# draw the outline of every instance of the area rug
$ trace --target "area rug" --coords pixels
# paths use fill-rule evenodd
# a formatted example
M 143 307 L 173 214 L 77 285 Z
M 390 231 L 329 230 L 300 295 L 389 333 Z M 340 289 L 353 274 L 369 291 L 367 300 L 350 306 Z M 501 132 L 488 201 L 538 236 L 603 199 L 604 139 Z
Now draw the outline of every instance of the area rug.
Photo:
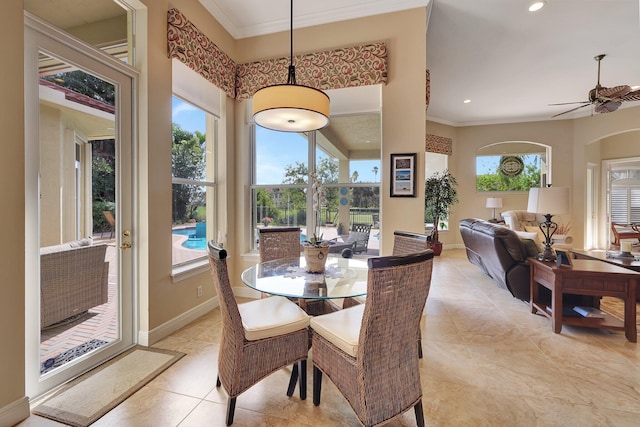
M 602 297 L 600 304 L 600 309 L 621 320 L 625 319 L 624 318 L 624 303 L 621 299 L 613 297 L 608 297 L 604 296 L 606 297 Z M 640 303 L 636 303 L 636 324 L 640 326 Z
M 71 426 L 82 427 L 88 426 L 97 420 L 184 356 L 183 353 L 156 348 L 136 346 L 94 369 L 71 381 L 34 409 L 33 413 Z
M 87 342 L 70 349 L 52 358 L 45 360 L 41 365 L 40 373 L 43 374 L 75 359 L 108 343 L 108 341 L 95 339 L 93 339 Z

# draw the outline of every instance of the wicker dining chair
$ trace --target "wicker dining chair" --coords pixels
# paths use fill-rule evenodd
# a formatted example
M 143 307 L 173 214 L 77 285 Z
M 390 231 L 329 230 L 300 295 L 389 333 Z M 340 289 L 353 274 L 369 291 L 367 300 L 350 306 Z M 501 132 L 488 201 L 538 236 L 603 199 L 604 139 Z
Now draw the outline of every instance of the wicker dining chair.
M 394 233 L 394 239 L 392 255 L 407 255 L 413 253 L 420 252 L 429 249 L 428 240 L 427 235 L 416 233 L 396 230 Z M 423 358 L 420 329 L 418 329 L 418 344 L 419 358 Z M 427 290 L 427 296 L 430 286 L 430 281 L 426 282 Z
M 266 227 L 258 229 L 259 235 L 259 245 L 260 263 L 277 259 L 292 258 L 296 258 L 300 256 L 301 250 L 301 244 L 300 240 L 301 230 L 299 227 Z
M 424 286 L 425 279 L 430 282 L 434 255 L 432 249 L 410 255 L 369 258 L 367 303 L 311 319 L 313 358 L 313 404 L 319 406 L 323 374 L 328 376 L 348 402 L 363 425 L 373 426 L 395 419 L 413 406 L 418 426 L 424 426 L 424 416 L 422 406 L 422 391 L 417 349 L 415 343 L 416 333 L 427 297 L 428 288 Z
M 226 425 L 232 425 L 237 396 L 269 375 L 293 363 L 293 368 L 287 392 L 291 397 L 298 382 L 301 400 L 306 399 L 306 362 L 310 342 L 309 337 L 309 316 L 297 305 L 285 298 L 277 296 L 238 304 L 234 296 L 229 279 L 226 260 L 228 252 L 211 241 L 208 244 L 209 262 L 214 284 L 220 303 L 222 318 L 222 335 L 219 349 L 217 387 L 223 386 L 228 395 L 228 400 Z

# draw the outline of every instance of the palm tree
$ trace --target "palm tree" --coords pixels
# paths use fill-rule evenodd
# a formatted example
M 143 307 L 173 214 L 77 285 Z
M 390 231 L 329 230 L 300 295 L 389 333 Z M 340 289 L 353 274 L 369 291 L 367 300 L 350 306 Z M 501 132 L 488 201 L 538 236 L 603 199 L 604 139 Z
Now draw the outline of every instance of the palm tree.
M 354 171 L 352 174 L 351 180 L 352 182 L 356 182 L 358 178 L 359 175 L 357 171 Z
M 377 182 L 377 179 L 378 167 L 376 166 L 373 167 L 374 178 L 374 182 Z

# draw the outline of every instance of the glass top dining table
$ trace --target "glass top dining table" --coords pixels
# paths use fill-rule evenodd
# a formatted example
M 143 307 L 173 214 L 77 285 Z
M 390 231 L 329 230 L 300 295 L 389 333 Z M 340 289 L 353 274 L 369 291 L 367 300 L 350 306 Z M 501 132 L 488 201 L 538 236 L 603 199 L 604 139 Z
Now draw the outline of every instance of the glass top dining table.
M 366 295 L 367 285 L 368 268 L 366 259 L 344 258 L 330 255 L 327 259 L 324 273 L 308 273 L 305 269 L 305 260 L 303 256 L 299 258 L 274 260 L 255 264 L 244 270 L 241 277 L 244 284 L 257 291 L 273 295 L 305 299 L 326 299 L 347 298 Z

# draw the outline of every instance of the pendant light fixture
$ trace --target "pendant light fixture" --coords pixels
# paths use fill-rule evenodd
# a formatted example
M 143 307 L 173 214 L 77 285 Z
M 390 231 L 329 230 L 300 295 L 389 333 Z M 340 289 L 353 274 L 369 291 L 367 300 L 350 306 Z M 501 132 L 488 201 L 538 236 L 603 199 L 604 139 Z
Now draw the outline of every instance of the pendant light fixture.
M 253 100 L 253 118 L 255 123 L 262 127 L 278 131 L 293 132 L 301 132 L 318 130 L 326 126 L 329 122 L 329 96 L 322 91 L 308 86 L 298 85 L 296 81 L 293 48 L 293 0 L 291 0 L 291 16 L 290 45 L 291 49 L 287 83 L 267 86 L 254 93 Z

